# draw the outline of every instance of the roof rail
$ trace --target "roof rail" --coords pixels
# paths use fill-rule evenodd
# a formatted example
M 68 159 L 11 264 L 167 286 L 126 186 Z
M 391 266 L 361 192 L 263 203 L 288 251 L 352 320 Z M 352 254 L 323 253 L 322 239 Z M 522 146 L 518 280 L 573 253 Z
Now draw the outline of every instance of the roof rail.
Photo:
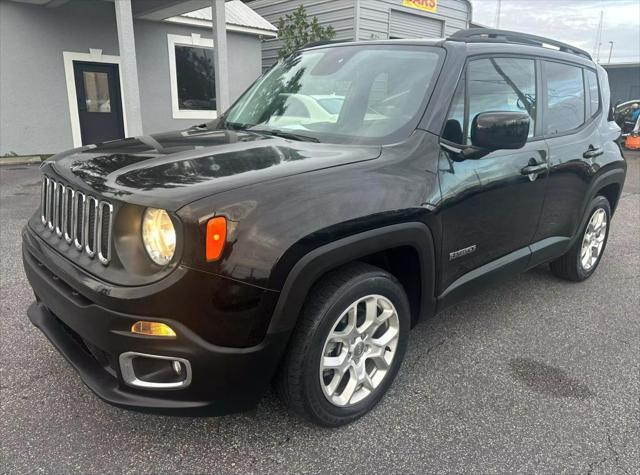
M 582 49 L 551 39 L 525 33 L 505 30 L 486 28 L 469 28 L 471 29 L 460 30 L 451 35 L 448 39 L 455 41 L 470 42 L 496 42 L 513 43 L 544 47 L 548 45 L 558 48 L 560 51 L 574 54 L 585 57 L 592 61 L 591 55 Z

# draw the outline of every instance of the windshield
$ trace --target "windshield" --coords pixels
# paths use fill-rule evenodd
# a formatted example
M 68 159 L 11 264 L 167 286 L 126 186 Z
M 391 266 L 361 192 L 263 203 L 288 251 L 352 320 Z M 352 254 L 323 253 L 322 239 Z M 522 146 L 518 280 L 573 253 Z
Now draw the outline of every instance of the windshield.
M 424 46 L 390 45 L 360 45 L 323 48 L 299 52 L 279 62 L 253 85 L 230 109 L 219 126 L 223 128 L 245 129 L 288 136 L 293 139 L 345 143 L 382 143 L 398 139 L 401 132 L 407 136 L 417 124 L 426 101 L 426 95 L 439 70 L 443 53 L 443 49 Z

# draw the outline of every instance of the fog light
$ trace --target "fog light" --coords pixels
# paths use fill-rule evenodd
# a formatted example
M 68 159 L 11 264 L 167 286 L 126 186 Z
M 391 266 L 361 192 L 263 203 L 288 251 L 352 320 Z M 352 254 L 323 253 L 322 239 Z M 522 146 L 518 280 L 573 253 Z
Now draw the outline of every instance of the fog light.
M 128 385 L 134 387 L 151 390 L 174 390 L 186 388 L 190 385 L 192 377 L 191 365 L 187 359 L 179 357 L 148 354 L 128 351 L 119 356 L 120 369 L 123 381 Z
M 176 337 L 175 331 L 169 326 L 163 323 L 157 322 L 142 321 L 138 321 L 133 324 L 131 328 L 132 333 L 147 335 L 151 336 L 172 337 Z

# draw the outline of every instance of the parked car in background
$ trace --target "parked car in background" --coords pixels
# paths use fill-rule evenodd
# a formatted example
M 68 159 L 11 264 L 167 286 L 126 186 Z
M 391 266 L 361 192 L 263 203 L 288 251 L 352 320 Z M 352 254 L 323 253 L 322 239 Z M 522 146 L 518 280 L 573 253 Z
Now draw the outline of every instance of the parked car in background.
M 636 126 L 640 117 L 640 99 L 626 101 L 618 104 L 614 107 L 613 114 L 614 119 L 621 129 L 622 136 L 626 137 Z
M 272 382 L 287 406 L 318 424 L 336 426 L 352 422 L 375 406 L 391 385 L 404 358 L 411 326 L 464 298 L 481 285 L 548 263 L 557 277 L 577 282 L 591 277 L 601 260 L 626 173 L 626 163 L 616 142 L 620 129 L 608 116 L 610 101 L 606 73 L 586 52 L 554 40 L 500 30 L 471 29 L 440 40 L 396 40 L 312 45 L 276 63 L 218 120 L 182 131 L 102 143 L 62 153 L 42 164 L 42 203 L 23 231 L 23 260 L 37 300 L 29 309 L 29 318 L 73 365 L 87 385 L 104 400 L 120 406 L 170 411 L 203 410 L 229 412 L 254 407 Z M 341 97 L 328 107 L 321 105 L 328 95 Z
M 616 123 L 620 126 L 621 130 L 622 145 L 629 150 L 640 150 L 640 99 L 617 104 L 613 109 L 613 116 Z

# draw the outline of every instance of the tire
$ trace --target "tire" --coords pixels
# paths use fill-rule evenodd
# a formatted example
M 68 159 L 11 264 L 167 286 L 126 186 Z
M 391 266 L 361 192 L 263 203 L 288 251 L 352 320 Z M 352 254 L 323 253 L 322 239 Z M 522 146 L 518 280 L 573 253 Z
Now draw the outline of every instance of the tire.
M 586 221 L 580 230 L 579 236 L 569 250 L 562 256 L 556 260 L 550 263 L 551 271 L 558 277 L 563 279 L 577 282 L 582 281 L 590 277 L 596 269 L 601 259 L 605 249 L 609 232 L 611 217 L 611 209 L 608 200 L 603 196 L 598 195 L 594 198 L 588 208 Z M 586 266 L 583 257 L 583 244 L 587 245 L 587 241 L 591 236 L 595 241 L 589 241 L 595 245 L 596 240 L 601 243 L 596 256 L 593 257 L 594 247 L 590 246 L 592 258 L 588 260 Z M 594 220 L 603 215 L 602 212 L 606 220 L 604 223 L 604 228 L 594 234 Z
M 313 286 L 305 303 L 277 378 L 276 389 L 284 404 L 310 421 L 323 426 L 334 427 L 350 423 L 365 414 L 378 403 L 394 380 L 405 354 L 411 320 L 408 299 L 401 285 L 392 275 L 381 269 L 364 263 L 354 263 L 329 273 Z M 341 360 L 345 360 L 340 370 L 321 366 L 324 362 Z M 368 321 L 374 322 L 363 334 L 358 333 L 364 326 L 366 314 L 378 316 Z M 383 341 L 395 334 L 395 338 L 386 345 Z M 336 390 L 330 396 L 331 386 Z M 333 385 L 335 377 L 340 382 Z M 353 394 L 349 399 L 349 394 L 354 387 Z M 385 323 L 378 324 L 385 317 Z M 379 324 L 378 330 L 372 329 Z

